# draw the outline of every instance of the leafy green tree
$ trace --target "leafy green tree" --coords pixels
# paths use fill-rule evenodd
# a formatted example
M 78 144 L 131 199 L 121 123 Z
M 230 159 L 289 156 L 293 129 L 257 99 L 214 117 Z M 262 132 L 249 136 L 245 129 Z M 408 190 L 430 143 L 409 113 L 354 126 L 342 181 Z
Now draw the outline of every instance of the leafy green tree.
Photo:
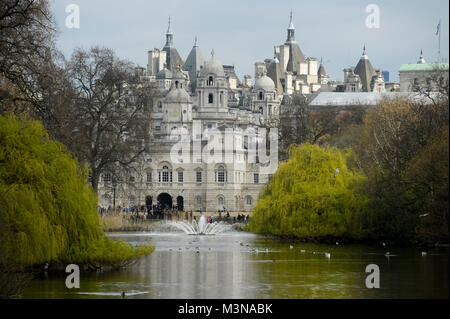
M 6 115 L 0 117 L 0 273 L 22 271 L 48 263 L 52 266 L 59 267 L 73 262 L 88 268 L 100 268 L 104 266 L 118 267 L 123 266 L 136 257 L 149 254 L 154 247 L 148 246 L 133 247 L 122 242 L 116 242 L 106 237 L 101 228 L 97 211 L 97 198 L 91 187 L 87 182 L 87 170 L 79 165 L 71 156 L 63 145 L 50 139 L 40 122 L 28 120 L 23 116 Z
M 337 237 L 360 238 L 364 235 L 363 223 L 364 219 L 363 210 L 367 199 L 355 191 L 354 186 L 364 179 L 363 175 L 348 168 L 347 161 L 351 155 L 350 151 L 343 152 L 333 147 L 304 144 L 300 146 L 291 146 L 289 161 L 280 165 L 270 184 L 266 187 L 254 209 L 250 225 L 250 230 L 257 233 L 304 238 L 317 238 Z

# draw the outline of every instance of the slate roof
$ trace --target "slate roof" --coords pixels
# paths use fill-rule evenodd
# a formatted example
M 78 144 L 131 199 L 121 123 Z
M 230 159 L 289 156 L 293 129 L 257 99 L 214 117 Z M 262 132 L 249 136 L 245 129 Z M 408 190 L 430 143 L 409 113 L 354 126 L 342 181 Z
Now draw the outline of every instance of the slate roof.
M 283 88 L 281 82 L 281 70 L 280 65 L 278 61 L 274 59 L 269 64 L 267 68 L 267 76 L 271 78 L 273 81 L 275 85 L 277 92 L 279 95 L 283 94 Z
M 371 64 L 368 58 L 364 55 L 359 61 L 354 71 L 355 74 L 359 75 L 362 85 L 362 90 L 365 92 L 370 92 L 370 85 L 372 77 L 376 74 L 375 70 Z
M 287 66 L 287 71 L 293 72 L 297 69 L 296 68 L 297 63 L 302 62 L 306 62 L 306 59 L 298 44 L 295 42 L 286 42 L 288 43 L 284 43 L 289 46 L 289 60 Z

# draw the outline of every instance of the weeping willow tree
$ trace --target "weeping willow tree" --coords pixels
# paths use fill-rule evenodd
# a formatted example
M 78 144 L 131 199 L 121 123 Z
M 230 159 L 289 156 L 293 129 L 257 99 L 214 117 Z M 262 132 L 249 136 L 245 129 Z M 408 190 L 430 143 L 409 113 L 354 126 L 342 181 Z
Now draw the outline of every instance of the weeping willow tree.
M 362 195 L 358 194 L 354 188 L 364 177 L 360 174 L 348 168 L 347 163 L 351 154 L 328 146 L 322 147 L 304 143 L 302 146 L 291 146 L 289 161 L 280 165 L 271 182 L 263 191 L 253 211 L 253 215 L 249 227 L 252 232 L 281 236 L 316 239 L 342 237 L 358 239 L 363 235 L 364 216 L 363 211 L 367 199 Z
M 101 228 L 96 210 L 97 198 L 87 181 L 87 170 L 78 164 L 67 151 L 63 145 L 50 139 L 40 122 L 29 120 L 22 116 L 7 115 L 0 117 L 0 271 L 10 268 L 21 269 L 38 266 L 46 263 L 57 266 L 71 263 L 96 268 L 106 265 L 120 267 L 139 256 L 151 253 L 153 246 L 141 246 L 133 247 L 123 242 L 116 242 L 106 237 Z

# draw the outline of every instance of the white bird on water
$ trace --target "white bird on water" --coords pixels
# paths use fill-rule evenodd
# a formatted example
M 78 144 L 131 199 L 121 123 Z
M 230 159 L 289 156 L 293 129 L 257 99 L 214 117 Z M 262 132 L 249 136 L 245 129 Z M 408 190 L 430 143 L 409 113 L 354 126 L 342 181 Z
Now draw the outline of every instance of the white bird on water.
M 325 256 L 328 260 L 329 258 L 330 260 L 331 254 L 326 252 L 325 255 Z
M 304 250 L 300 250 L 301 253 L 305 253 L 307 251 Z
M 290 247 L 290 249 L 293 249 L 294 248 L 291 244 Z
M 427 254 L 427 252 L 422 251 L 421 254 L 422 256 L 426 256 Z

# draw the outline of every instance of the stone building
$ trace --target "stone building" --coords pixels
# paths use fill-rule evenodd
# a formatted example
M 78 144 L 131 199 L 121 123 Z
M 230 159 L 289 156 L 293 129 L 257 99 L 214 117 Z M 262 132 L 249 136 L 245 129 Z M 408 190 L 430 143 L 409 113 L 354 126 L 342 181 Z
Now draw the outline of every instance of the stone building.
M 113 196 L 117 207 L 125 207 L 160 204 L 169 207 L 175 206 L 181 210 L 205 211 L 212 212 L 225 209 L 229 211 L 249 211 L 254 205 L 263 186 L 267 184 L 271 171 L 264 169 L 265 163 L 255 148 L 262 149 L 258 143 L 261 138 L 250 133 L 266 126 L 267 122 L 278 118 L 281 97 L 273 81 L 263 69 L 253 85 L 248 77 L 242 84 L 237 77 L 233 66 L 223 66 L 217 59 L 213 50 L 209 59 L 204 59 L 196 39 L 193 47 L 184 64 L 173 44 L 173 33 L 169 26 L 166 36 L 166 44 L 163 49 L 150 51 L 147 73 L 141 77 L 149 81 L 154 91 L 151 116 L 151 138 L 147 152 L 130 172 L 122 172 L 123 177 L 120 185 L 112 185 L 111 173 L 105 172 L 99 186 L 100 205 L 105 208 L 113 205 Z M 210 147 L 217 142 L 224 147 L 212 155 Z
M 306 94 L 318 92 L 321 86 L 319 79 L 318 59 L 314 57 L 305 57 L 298 43 L 295 38 L 295 28 L 293 22 L 292 10 L 291 12 L 289 25 L 287 31 L 287 38 L 284 44 L 274 47 L 274 59 L 267 59 L 263 62 L 257 62 L 255 65 L 255 78 L 262 76 L 265 69 L 268 76 L 274 81 L 278 94 L 290 94 L 297 93 Z
M 385 83 L 383 75 L 381 69 L 375 69 L 372 65 L 367 55 L 366 51 L 366 47 L 364 46 L 362 55 L 355 68 L 348 68 L 344 69 L 344 92 L 377 92 L 381 93 L 386 92 Z
M 419 59 L 416 64 L 403 64 L 399 70 L 400 88 L 400 92 L 411 92 L 420 90 L 439 91 L 439 85 L 443 82 L 448 83 L 448 77 L 449 63 L 427 63 L 424 58 L 422 50 Z

